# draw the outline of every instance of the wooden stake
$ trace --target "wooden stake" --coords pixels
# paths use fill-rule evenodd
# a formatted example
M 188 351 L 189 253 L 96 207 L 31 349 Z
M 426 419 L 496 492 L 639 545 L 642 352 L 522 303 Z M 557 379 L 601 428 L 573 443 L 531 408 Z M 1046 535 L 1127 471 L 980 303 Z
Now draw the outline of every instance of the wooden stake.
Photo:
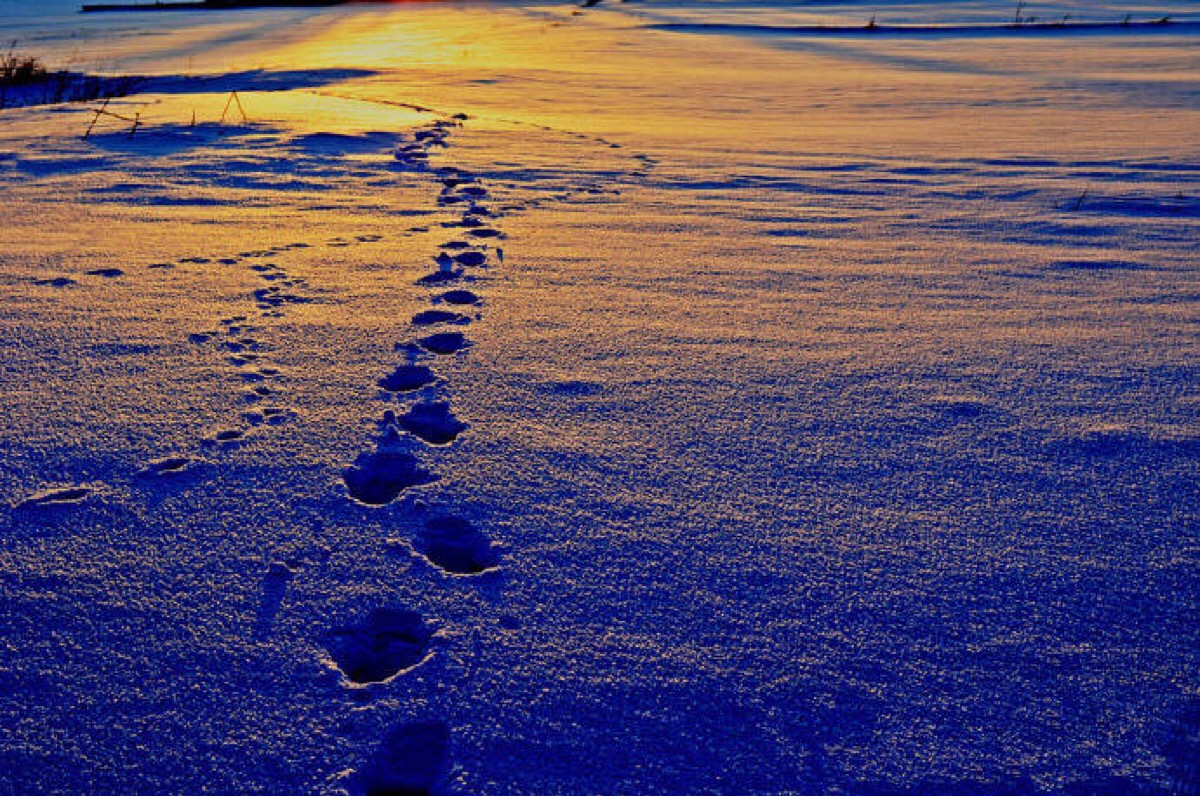
M 102 115 L 105 115 L 109 101 L 106 97 L 100 109 L 92 109 L 92 112 L 95 114 L 93 119 L 89 125 L 83 137 L 85 140 L 87 139 Z
M 223 125 L 231 106 L 235 104 L 242 117 L 244 123 L 250 122 L 241 102 L 237 91 L 231 91 L 223 111 L 220 121 Z
M 237 105 L 238 109 L 241 114 L 243 119 L 243 123 L 249 123 L 249 120 L 240 100 L 240 97 L 236 91 L 233 92 L 233 97 Z

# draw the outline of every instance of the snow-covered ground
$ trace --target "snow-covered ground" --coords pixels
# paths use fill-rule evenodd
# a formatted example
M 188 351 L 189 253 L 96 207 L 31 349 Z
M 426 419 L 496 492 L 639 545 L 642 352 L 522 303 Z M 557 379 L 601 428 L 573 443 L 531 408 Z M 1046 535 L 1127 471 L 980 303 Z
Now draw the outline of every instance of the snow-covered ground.
M 599 7 L 433 4 L 181 14 L 72 15 L 73 2 L 0 3 L 0 35 L 58 68 L 145 77 L 141 93 L 114 101 L 94 129 L 94 104 L 0 110 L 0 793 L 384 794 L 1195 794 L 1200 788 L 1200 311 L 1200 18 L 1193 3 L 1028 3 L 1021 14 L 1095 22 L 1176 19 L 1176 26 L 978 32 L 1014 20 L 1015 3 L 602 3 Z M 941 25 L 937 36 L 803 31 L 808 25 L 858 25 Z

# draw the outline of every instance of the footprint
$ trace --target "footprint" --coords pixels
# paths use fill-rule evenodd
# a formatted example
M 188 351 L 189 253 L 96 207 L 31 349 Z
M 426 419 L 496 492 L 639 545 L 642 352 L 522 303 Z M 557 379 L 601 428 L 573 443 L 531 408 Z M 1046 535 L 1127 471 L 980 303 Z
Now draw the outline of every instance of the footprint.
M 478 228 L 467 230 L 467 234 L 479 238 L 496 238 L 503 237 L 503 234 L 499 231 L 491 228 L 482 227 Z
M 398 367 L 392 374 L 379 380 L 377 384 L 385 390 L 392 392 L 412 392 L 436 381 L 436 375 L 430 367 L 410 364 Z
M 294 568 L 285 562 L 275 561 L 269 567 L 262 580 L 260 604 L 257 611 L 254 634 L 256 639 L 261 640 L 268 636 L 280 609 L 288 587 L 295 573 Z
M 447 725 L 439 721 L 406 723 L 390 731 L 364 767 L 351 778 L 351 796 L 428 796 L 443 790 L 450 775 L 450 733 Z
M 269 425 L 277 426 L 288 423 L 296 418 L 296 413 L 288 409 L 277 407 L 266 407 L 261 410 L 264 421 Z
M 481 303 L 481 298 L 476 294 L 468 290 L 462 289 L 446 291 L 433 299 L 453 305 L 476 305 Z
M 90 270 L 85 272 L 87 275 L 96 276 L 107 278 L 115 278 L 124 276 L 125 272 L 118 268 L 101 268 Z
M 441 284 L 456 280 L 462 277 L 464 273 L 460 268 L 455 270 L 439 270 L 424 276 L 416 280 L 416 285 L 427 286 Z
M 456 418 L 452 413 L 448 402 L 419 403 L 395 420 L 399 426 L 410 433 L 428 443 L 436 445 L 445 445 L 451 443 L 469 426 Z
M 419 614 L 413 611 L 388 608 L 378 608 L 371 611 L 362 624 L 333 629 L 326 635 L 325 645 L 336 666 L 350 682 L 359 685 L 384 682 L 422 662 L 426 658 L 432 634 Z
M 414 545 L 415 549 L 432 563 L 446 572 L 458 575 L 468 575 L 481 573 L 496 568 L 499 562 L 499 553 L 494 544 L 468 521 L 458 517 L 449 516 L 427 520 L 423 534 L 418 535 Z
M 471 319 L 467 316 L 452 311 L 431 309 L 419 312 L 412 317 L 411 323 L 415 325 L 431 325 L 447 323 L 460 324 L 465 324 L 470 323 Z
M 223 430 L 216 433 L 213 438 L 217 443 L 230 443 L 239 441 L 244 438 L 245 434 L 242 430 Z
M 34 284 L 40 286 L 49 286 L 59 288 L 67 287 L 77 284 L 76 281 L 67 277 L 57 277 L 39 280 L 35 280 Z
M 279 310 L 284 304 L 304 304 L 311 303 L 313 299 L 286 292 L 279 285 L 273 285 L 269 287 L 257 289 L 252 294 L 254 300 L 259 309 L 265 312 L 272 310 Z
M 174 263 L 161 262 L 149 264 L 148 268 L 153 269 L 173 269 L 176 267 Z
M 428 155 L 423 148 L 415 144 L 403 144 L 396 147 L 393 154 L 396 160 L 403 163 L 423 163 L 428 160 Z
M 948 419 L 961 420 L 977 418 L 988 412 L 991 407 L 986 401 L 968 396 L 954 395 L 944 395 L 935 398 L 928 402 L 929 408 Z
M 544 385 L 544 389 L 554 395 L 570 397 L 585 397 L 597 395 L 603 391 L 603 385 L 595 382 L 580 380 L 568 380 L 570 381 L 550 382 Z
M 165 477 L 172 476 L 182 473 L 193 463 L 193 459 L 185 456 L 174 456 L 151 461 L 139 474 L 143 476 L 160 476 Z
M 275 426 L 282 425 L 296 418 L 295 413 L 287 409 L 276 407 L 265 407 L 258 411 L 251 411 L 243 412 L 241 416 L 250 426 L 260 426 L 264 424 Z M 250 403 L 256 403 L 262 399 L 256 395 L 248 395 L 244 398 Z
M 260 309 L 272 309 L 277 308 L 283 304 L 283 300 L 278 287 L 271 287 L 267 288 L 261 288 L 253 291 L 253 298 Z
M 48 490 L 31 495 L 16 504 L 16 508 L 39 507 L 80 503 L 87 499 L 95 491 L 87 487 L 69 487 L 65 488 Z
M 400 437 L 394 428 L 386 432 L 378 450 L 361 454 L 343 474 L 343 480 L 351 497 L 361 503 L 374 506 L 386 505 L 396 499 L 405 489 L 434 482 L 439 477 L 424 468 L 412 454 L 396 449 Z
M 480 251 L 464 251 L 454 256 L 454 260 L 462 265 L 470 267 L 483 266 L 486 262 L 486 255 Z
M 418 339 L 417 343 L 423 348 L 432 353 L 442 355 L 449 355 L 464 349 L 469 346 L 469 342 L 463 334 L 458 332 L 442 332 Z

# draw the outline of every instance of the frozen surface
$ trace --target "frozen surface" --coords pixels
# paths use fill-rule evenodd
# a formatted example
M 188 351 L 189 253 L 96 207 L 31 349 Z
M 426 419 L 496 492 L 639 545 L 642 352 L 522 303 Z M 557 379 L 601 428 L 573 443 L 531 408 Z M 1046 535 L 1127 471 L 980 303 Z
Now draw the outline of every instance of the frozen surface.
M 0 32 L 59 67 L 145 77 L 141 92 L 109 105 L 140 128 L 108 118 L 84 141 L 93 113 L 79 104 L 0 110 L 0 720 L 0 793 L 390 793 L 1191 794 L 1200 790 L 1199 421 L 1200 53 L 1194 3 L 1029 4 L 1025 14 L 1092 21 L 1173 17 L 1180 26 L 966 36 L 964 29 L 1012 21 L 1012 4 L 603 3 L 599 7 L 429 4 L 169 15 L 73 16 L 70 3 L 0 3 Z M 948 26 L 937 38 L 797 32 L 807 25 L 862 25 L 875 14 L 880 23 Z

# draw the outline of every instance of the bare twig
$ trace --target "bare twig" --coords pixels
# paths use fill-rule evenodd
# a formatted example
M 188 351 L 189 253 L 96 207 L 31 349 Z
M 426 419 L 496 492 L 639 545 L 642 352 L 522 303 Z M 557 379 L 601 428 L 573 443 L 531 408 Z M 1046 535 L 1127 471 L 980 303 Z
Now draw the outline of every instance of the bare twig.
M 135 113 L 134 116 L 130 117 L 107 110 L 109 100 L 107 97 L 100 108 L 91 110 L 94 116 L 83 136 L 84 140 L 88 138 L 101 118 L 109 117 L 132 124 L 129 134 L 131 138 L 142 124 L 140 120 L 140 111 Z

